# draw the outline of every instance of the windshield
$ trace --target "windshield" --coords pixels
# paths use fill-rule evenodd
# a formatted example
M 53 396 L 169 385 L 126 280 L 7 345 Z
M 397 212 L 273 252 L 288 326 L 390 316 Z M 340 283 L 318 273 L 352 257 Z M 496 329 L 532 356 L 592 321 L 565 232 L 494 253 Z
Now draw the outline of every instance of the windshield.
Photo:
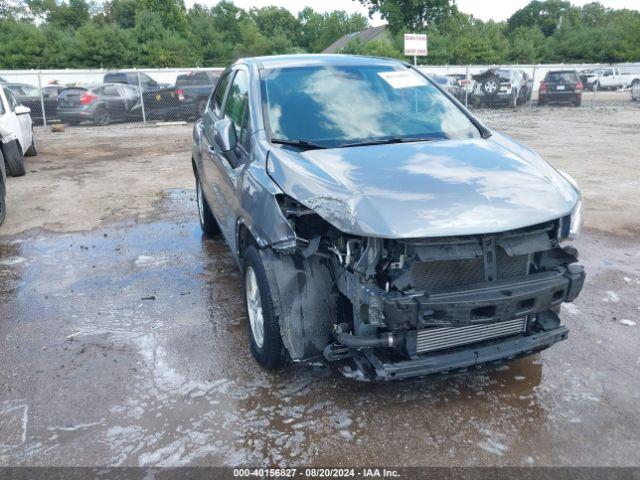
M 396 66 L 319 66 L 261 70 L 261 83 L 265 122 L 273 138 L 296 141 L 304 140 L 328 147 L 337 147 L 351 143 L 375 141 L 390 138 L 435 140 L 457 138 L 480 138 L 480 132 L 466 115 L 437 88 L 414 70 L 400 65 Z

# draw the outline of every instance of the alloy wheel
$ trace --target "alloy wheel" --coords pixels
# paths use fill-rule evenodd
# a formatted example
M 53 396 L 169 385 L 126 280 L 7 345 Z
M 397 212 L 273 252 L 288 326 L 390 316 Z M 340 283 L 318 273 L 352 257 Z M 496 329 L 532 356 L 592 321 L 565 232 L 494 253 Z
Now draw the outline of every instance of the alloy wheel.
M 262 348 L 264 344 L 264 320 L 260 295 L 257 279 L 254 269 L 250 266 L 248 266 L 245 275 L 245 283 L 246 301 L 252 336 L 255 343 L 258 348 Z

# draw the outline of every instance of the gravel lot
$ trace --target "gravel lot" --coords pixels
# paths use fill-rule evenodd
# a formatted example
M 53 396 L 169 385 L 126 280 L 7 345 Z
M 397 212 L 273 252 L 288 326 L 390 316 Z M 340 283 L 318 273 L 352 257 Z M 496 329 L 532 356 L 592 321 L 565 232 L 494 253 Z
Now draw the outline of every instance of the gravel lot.
M 8 180 L 8 216 L 0 232 L 0 465 L 120 465 L 133 466 L 314 464 L 323 466 L 416 465 L 456 466 L 473 465 L 640 465 L 640 376 L 640 199 L 639 195 L 640 106 L 625 102 L 591 107 L 586 100 L 581 108 L 505 109 L 477 111 L 488 124 L 517 138 L 577 179 L 587 200 L 586 228 L 578 244 L 588 274 L 587 285 L 576 303 L 565 308 L 562 317 L 571 330 L 570 339 L 536 355 L 496 369 L 389 384 L 363 384 L 344 379 L 328 368 L 293 367 L 277 374 L 263 372 L 249 355 L 239 272 L 222 241 L 202 240 L 197 221 L 190 156 L 191 126 L 76 128 L 57 134 L 39 132 L 40 155 L 27 161 L 28 175 Z

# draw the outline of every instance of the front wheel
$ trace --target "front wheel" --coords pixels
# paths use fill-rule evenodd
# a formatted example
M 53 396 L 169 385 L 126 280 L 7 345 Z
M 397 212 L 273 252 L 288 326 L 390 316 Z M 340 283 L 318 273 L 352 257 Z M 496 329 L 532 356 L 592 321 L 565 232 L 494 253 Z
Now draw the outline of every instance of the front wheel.
M 244 276 L 245 296 L 248 319 L 248 332 L 252 354 L 258 363 L 267 370 L 277 370 L 285 366 L 287 362 L 287 353 L 283 344 L 278 321 L 273 304 L 272 295 L 260 254 L 256 247 L 250 245 L 244 253 Z
M 3 144 L 3 153 L 5 161 L 7 175 L 16 177 L 25 175 L 26 171 L 24 163 L 24 156 L 20 147 L 16 140 Z
M 204 196 L 201 185 L 200 180 L 196 177 L 196 190 L 198 210 L 201 228 L 206 237 L 211 237 L 217 235 L 220 231 L 218 225 Z

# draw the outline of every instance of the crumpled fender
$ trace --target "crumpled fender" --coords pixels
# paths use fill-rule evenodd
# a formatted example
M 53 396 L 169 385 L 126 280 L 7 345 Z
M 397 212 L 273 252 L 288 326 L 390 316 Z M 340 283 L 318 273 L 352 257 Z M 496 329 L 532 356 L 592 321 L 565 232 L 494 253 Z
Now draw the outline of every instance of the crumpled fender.
M 299 255 L 279 255 L 268 247 L 259 251 L 268 280 L 283 342 L 293 361 L 303 361 L 321 357 L 325 347 L 331 340 L 331 329 L 337 314 L 337 294 L 332 292 L 333 279 L 328 266 L 318 257 L 303 258 Z

